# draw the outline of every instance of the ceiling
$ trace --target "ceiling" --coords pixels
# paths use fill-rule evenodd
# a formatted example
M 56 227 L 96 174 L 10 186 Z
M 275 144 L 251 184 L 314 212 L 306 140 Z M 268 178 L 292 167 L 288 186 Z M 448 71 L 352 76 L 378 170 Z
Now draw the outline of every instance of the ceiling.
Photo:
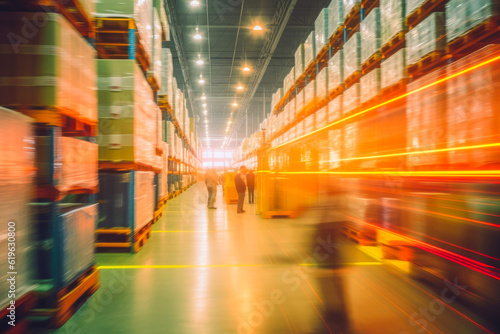
M 177 41 L 179 45 L 175 45 L 175 38 L 166 45 L 172 49 L 174 64 L 174 73 L 180 89 L 187 93 L 188 105 L 193 104 L 190 109 L 190 114 L 194 114 L 197 121 L 198 136 L 202 141 L 204 147 L 220 148 L 225 141 L 227 147 L 236 147 L 246 136 L 255 132 L 266 114 L 270 113 L 271 95 L 283 85 L 283 80 L 294 65 L 294 54 L 298 46 L 314 28 L 314 22 L 321 9 L 327 7 L 331 0 L 298 0 L 293 10 L 270 61 L 252 97 L 250 82 L 258 83 L 261 74 L 256 67 L 260 57 L 268 55 L 262 52 L 266 39 L 278 30 L 280 24 L 271 24 L 279 6 L 291 1 L 279 0 L 201 0 L 201 5 L 195 8 L 190 6 L 191 0 L 166 0 L 167 12 L 177 18 L 171 21 L 172 34 L 178 35 Z M 246 74 L 241 70 L 246 62 L 253 71 Z M 197 26 L 202 37 L 201 41 L 193 39 Z M 248 116 L 241 106 L 244 101 L 248 101 Z M 252 29 L 257 23 L 265 29 L 259 32 Z M 206 62 L 203 66 L 197 65 L 198 55 Z M 200 74 L 206 81 L 205 85 L 199 84 Z M 241 92 L 236 89 L 240 83 L 245 88 Z M 207 104 L 207 115 L 204 111 L 203 103 Z M 232 122 L 228 132 L 228 123 L 231 118 Z M 207 141 L 206 128 L 211 141 Z M 201 100 L 204 93 L 208 99 Z M 235 101 L 239 107 L 232 106 Z M 181 49 L 182 58 L 178 57 Z

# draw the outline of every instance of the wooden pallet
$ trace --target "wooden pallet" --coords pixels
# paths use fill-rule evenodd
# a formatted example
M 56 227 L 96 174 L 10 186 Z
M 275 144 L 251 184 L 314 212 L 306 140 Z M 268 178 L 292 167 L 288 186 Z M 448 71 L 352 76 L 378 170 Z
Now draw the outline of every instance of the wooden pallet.
M 407 72 L 410 78 L 415 79 L 428 73 L 434 69 L 441 66 L 445 64 L 449 58 L 445 54 L 445 52 L 438 51 L 434 51 L 420 59 L 417 63 L 407 66 Z
M 117 171 L 133 171 L 131 170 L 140 171 L 147 171 L 154 172 L 158 174 L 162 171 L 157 168 L 140 163 L 136 162 L 121 162 L 103 161 L 99 161 L 99 169 L 104 171 L 108 170 Z
M 285 218 L 292 219 L 297 217 L 298 215 L 298 213 L 293 211 L 266 211 L 268 212 L 263 212 L 262 217 L 265 219 L 270 219 Z
M 143 45 L 134 20 L 130 18 L 96 18 L 96 47 L 100 59 L 136 59 L 144 72 L 150 68 L 151 64 L 150 58 Z M 130 45 L 131 35 L 135 36 L 135 45 Z
M 340 85 L 334 89 L 330 91 L 329 95 L 329 99 L 332 100 L 339 96 L 344 92 L 345 88 L 346 87 L 342 84 Z
M 154 75 L 154 73 L 150 71 L 148 71 L 147 75 L 147 79 L 151 87 L 155 92 L 160 90 L 160 84 L 157 79 Z
M 500 17 L 494 17 L 471 29 L 462 35 L 447 43 L 447 53 L 455 59 L 460 58 L 480 49 L 486 45 L 500 42 Z
M 345 87 L 346 89 L 352 86 L 357 83 L 359 83 L 359 81 L 362 75 L 362 73 L 361 71 L 357 71 L 355 72 L 345 79 Z
M 426 0 L 422 5 L 407 16 L 405 22 L 408 27 L 411 31 L 414 27 L 428 17 L 431 13 L 444 11 L 446 6 L 447 0 Z
M 57 106 L 24 105 L 6 105 L 5 108 L 14 110 L 34 119 L 35 123 L 53 126 L 61 127 L 62 134 L 65 136 L 78 137 L 94 137 L 98 134 L 97 127 L 97 122 L 83 117 L 73 110 Z
M 346 30 L 346 28 L 349 32 L 350 30 L 349 35 L 350 36 L 352 32 L 355 32 L 356 28 L 359 27 L 361 20 L 361 6 L 360 4 L 356 4 L 351 10 L 348 15 L 346 15 L 344 22 L 344 30 Z
M 362 2 L 362 6 L 364 13 L 364 14 L 365 19 L 366 17 L 374 8 L 379 7 L 380 3 L 380 0 L 363 0 Z
M 381 63 L 382 59 L 382 54 L 379 52 L 377 52 L 374 54 L 364 62 L 361 66 L 362 73 L 365 74 L 369 73 L 372 70 L 379 67 Z
M 132 232 L 130 228 L 120 228 L 100 229 L 96 230 L 96 242 L 95 246 L 98 252 L 101 251 L 105 251 L 128 250 L 137 254 L 151 236 L 151 232 L 153 221 L 151 221 L 134 234 L 134 241 L 132 244 Z
M 375 106 L 379 104 L 384 101 L 380 95 L 373 97 L 367 101 L 362 103 L 361 105 L 361 109 L 369 108 Z
M 15 300 L 15 313 L 16 311 L 15 326 L 13 327 L 7 323 L 12 320 L 6 316 L 11 312 L 6 307 L 0 311 L 0 317 L 2 320 L 0 323 L 0 332 L 8 334 L 17 334 L 28 333 L 27 329 L 29 322 L 27 319 L 29 313 L 36 305 L 37 297 L 34 292 L 29 292 L 19 299 Z
M 63 191 L 65 192 L 61 191 L 54 186 L 50 186 L 43 186 L 37 187 L 35 193 L 36 199 L 41 200 L 57 201 L 61 200 L 64 196 L 72 194 L 76 195 L 89 194 L 91 195 L 99 193 L 99 187 L 91 188 L 73 187 L 70 189 Z
M 155 224 L 160 220 L 163 215 L 163 207 L 160 209 L 159 209 L 154 213 L 153 224 Z
M 344 30 L 344 26 L 342 25 L 340 25 L 332 34 L 329 40 L 330 47 L 336 49 L 337 49 L 341 48 L 344 43 L 344 38 L 343 34 Z
M 397 260 L 404 261 L 410 261 L 413 259 L 414 251 L 414 245 L 409 242 L 405 241 L 390 241 L 387 243 L 382 244 L 383 259 Z
M 374 239 L 369 237 L 363 232 L 349 225 L 346 225 L 342 227 L 341 232 L 342 235 L 349 240 L 363 246 L 373 246 L 377 245 L 377 241 Z
M 381 92 L 381 96 L 386 97 L 390 97 L 405 93 L 403 92 L 406 92 L 407 84 L 409 80 L 406 78 L 401 80 L 395 84 L 388 87 L 382 88 Z
M 39 304 L 43 307 L 30 310 L 30 317 L 48 317 L 49 319 L 48 325 L 52 328 L 59 328 L 65 324 L 76 312 L 83 303 L 100 288 L 100 273 L 98 269 L 93 266 L 74 280 L 73 282 L 64 288 L 57 292 L 57 299 L 55 304 L 46 301 L 47 298 L 51 298 L 53 296 L 44 296 L 39 293 Z M 53 304 L 51 308 L 45 308 L 47 304 Z
M 388 58 L 396 52 L 403 48 L 405 48 L 406 44 L 406 40 L 405 38 L 406 32 L 402 31 L 397 34 L 389 41 L 386 43 L 382 45 L 381 50 L 382 55 L 384 59 Z

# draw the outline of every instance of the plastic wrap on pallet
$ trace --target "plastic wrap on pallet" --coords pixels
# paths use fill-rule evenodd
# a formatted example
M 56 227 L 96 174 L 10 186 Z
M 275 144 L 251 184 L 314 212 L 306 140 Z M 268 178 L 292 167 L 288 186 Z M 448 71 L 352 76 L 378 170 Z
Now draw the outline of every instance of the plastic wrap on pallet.
M 407 17 L 412 13 L 423 5 L 427 0 L 406 0 L 406 17 Z
M 315 114 L 316 114 L 316 128 L 318 129 L 323 127 L 327 125 L 328 117 L 328 107 L 326 106 L 317 111 Z
M 329 92 L 335 89 L 344 84 L 344 50 L 340 50 L 328 61 L 328 88 Z
M 361 100 L 359 102 L 364 103 L 380 95 L 381 87 L 381 71 L 378 67 L 370 72 L 361 77 L 360 82 Z
M 328 131 L 328 151 L 329 169 L 336 169 L 340 167 L 340 163 L 342 147 L 342 131 L 339 129 L 332 129 Z
M 156 81 L 160 89 L 162 84 L 162 56 L 162 28 L 158 12 L 156 8 L 154 8 L 153 16 L 152 35 L 152 60 L 150 70 L 148 71 L 148 75 L 153 77 Z
M 435 12 L 419 24 L 406 35 L 407 47 L 407 65 L 411 65 L 416 63 L 425 56 L 433 52 L 444 52 L 446 45 L 446 39 L 445 20 L 444 13 L 440 12 Z
M 382 45 L 391 41 L 391 39 L 399 33 L 408 29 L 405 24 L 406 12 L 406 0 L 380 0 L 381 26 L 381 31 Z
M 313 30 L 308 36 L 304 44 L 304 58 L 306 68 L 311 62 L 313 62 L 316 58 L 316 46 L 315 33 Z
M 356 72 L 361 70 L 361 38 L 360 33 L 356 32 L 344 45 L 344 78 L 348 78 L 348 77 Z
M 305 105 L 305 89 L 302 89 L 296 96 L 295 100 L 296 102 L 296 115 L 298 115 L 303 109 Z
M 329 102 L 328 107 L 328 123 L 331 123 L 338 120 L 342 117 L 343 97 L 343 95 L 339 95 L 334 99 Z
M 328 68 L 324 67 L 317 75 L 316 80 L 316 95 L 320 101 L 328 97 L 329 93 L 328 88 L 329 81 L 328 80 Z
M 166 37 L 165 41 L 170 41 L 170 27 L 169 25 L 163 0 L 153 0 L 153 5 L 158 11 L 159 16 L 161 24 L 162 30 L 163 35 Z
M 445 116 L 447 112 L 446 101 L 446 83 L 442 83 L 408 95 L 407 100 L 406 114 L 407 124 L 407 148 L 409 152 L 429 151 L 442 148 L 442 146 L 445 141 L 444 132 Z M 444 153 L 427 153 L 425 154 L 411 155 L 407 157 L 408 166 L 437 165 L 444 164 Z M 440 69 L 429 74 L 414 81 L 407 86 L 409 92 L 415 91 L 435 82 L 443 78 L 446 74 L 446 69 Z
M 446 6 L 446 21 L 447 37 L 449 41 L 451 41 L 484 22 L 490 18 L 500 15 L 500 3 L 496 0 L 450 0 Z
M 15 222 L 16 236 L 16 265 L 15 270 L 19 273 L 16 278 L 16 298 L 20 298 L 26 293 L 30 291 L 35 267 L 31 261 L 33 257 L 32 246 L 33 248 L 34 226 L 30 216 L 29 203 L 32 199 L 33 183 L 35 170 L 34 161 L 34 141 L 32 123 L 31 119 L 8 109 L 0 108 L 0 156 L 0 216 L 2 223 L 0 227 L 0 255 L 4 260 L 0 261 L 0 309 L 4 309 L 9 302 L 9 285 L 7 272 L 11 272 L 8 261 L 8 230 L 10 221 Z
M 406 64 L 406 49 L 401 49 L 382 62 L 381 67 L 382 88 L 386 88 L 396 84 L 402 80 L 407 79 Z
M 358 122 L 356 122 L 345 125 L 343 131 L 343 144 L 342 159 L 350 159 L 355 158 L 359 156 L 358 151 L 358 140 L 359 142 L 358 135 L 359 129 Z
M 51 13 L 21 13 L 5 12 L 0 14 L 0 44 L 2 48 L 0 55 L 0 62 L 5 65 L 0 70 L 0 105 L 6 106 L 13 105 L 38 109 L 44 107 L 50 109 L 57 107 L 66 110 L 76 117 L 97 122 L 96 69 L 95 59 L 96 51 L 62 15 Z M 22 42 L 11 43 L 12 36 L 26 36 L 25 28 L 31 26 L 35 27 L 35 23 L 44 21 L 44 24 L 36 28 L 38 38 L 21 39 Z
M 345 19 L 354 8 L 361 5 L 361 1 L 359 0 L 343 0 L 344 18 Z
M 140 37 L 140 41 L 144 47 L 145 51 L 151 60 L 152 54 L 152 38 L 153 4 L 152 0 L 117 0 L 119 1 L 111 0 L 101 0 L 96 2 L 96 16 L 107 17 L 124 17 L 133 18 Z
M 374 8 L 365 19 L 361 23 L 360 27 L 361 41 L 361 61 L 362 63 L 368 60 L 371 56 L 380 51 L 381 45 L 381 31 L 380 12 L 380 8 Z
M 135 172 L 135 231 L 137 231 L 147 224 L 152 221 L 156 204 L 154 202 L 154 190 L 153 186 L 154 182 L 154 172 Z
M 290 72 L 285 78 L 283 84 L 284 84 L 283 89 L 284 93 L 288 91 L 292 86 L 295 82 L 295 67 L 293 67 Z
M 61 216 L 62 220 L 61 229 L 63 245 L 62 246 L 62 280 L 65 286 L 72 282 L 76 277 L 80 275 L 94 264 L 95 260 L 94 250 L 95 232 L 98 216 L 98 205 L 96 204 L 73 209 L 64 210 Z
M 328 28 L 329 28 L 329 21 L 328 17 L 330 9 L 326 8 L 321 10 L 315 22 L 315 42 L 317 50 L 316 51 L 316 55 L 329 41 L 330 36 Z
M 141 163 L 152 167 L 155 162 L 156 148 L 157 124 L 156 105 L 153 100 L 152 90 L 144 76 L 140 68 L 134 60 L 98 60 L 99 76 L 98 80 L 99 116 L 99 160 L 111 162 L 132 162 Z
M 96 10 L 95 0 L 80 0 L 80 3 L 83 9 L 83 10 L 89 19 L 92 19 Z
M 296 102 L 295 98 L 291 98 L 293 99 L 289 100 L 287 104 L 289 108 L 289 118 L 290 122 L 293 122 L 295 120 L 296 116 Z
M 467 146 L 486 145 L 500 142 L 500 135 L 497 128 L 500 123 L 500 109 L 497 102 L 500 95 L 500 75 L 497 61 L 474 69 L 468 72 L 452 78 L 448 81 L 447 90 L 447 143 L 448 148 L 454 148 Z M 448 153 L 449 163 L 482 166 L 498 162 L 499 149 L 483 147 L 470 150 L 453 150 Z M 447 69 L 447 77 L 474 67 L 483 62 L 500 56 L 500 45 L 490 45 L 469 55 L 449 65 Z
M 288 104 L 286 104 L 282 113 L 283 115 L 283 123 L 284 127 L 288 126 L 288 125 L 290 121 L 290 105 Z
M 304 44 L 300 44 L 298 48 L 295 53 L 295 75 L 297 79 L 301 74 L 305 72 L 305 55 Z
M 175 137 L 176 137 L 174 124 L 170 121 L 166 121 L 165 124 L 165 140 L 164 140 L 169 146 L 169 150 L 168 155 L 170 156 L 174 156 L 175 154 Z
M 338 28 L 342 26 L 344 22 L 344 9 L 343 0 L 332 0 L 328 8 L 328 23 L 329 37 L 334 33 L 336 32 Z
M 304 88 L 305 94 L 305 101 L 304 99 L 305 106 L 306 106 L 313 102 L 316 98 L 316 80 L 312 80 L 314 81 L 310 81 L 306 87 Z
M 172 108 L 175 106 L 173 101 L 174 97 L 173 76 L 173 63 L 171 50 L 167 48 L 164 48 L 161 50 L 162 54 L 162 66 L 161 85 L 160 90 L 158 94 L 160 95 L 164 95 L 168 96 L 169 103 Z
M 343 96 L 343 113 L 348 113 L 357 108 L 360 106 L 361 89 L 360 84 L 354 84 L 354 85 L 344 91 Z
M 317 115 L 313 114 L 308 116 L 304 119 L 304 134 L 308 134 L 316 130 L 316 116 Z

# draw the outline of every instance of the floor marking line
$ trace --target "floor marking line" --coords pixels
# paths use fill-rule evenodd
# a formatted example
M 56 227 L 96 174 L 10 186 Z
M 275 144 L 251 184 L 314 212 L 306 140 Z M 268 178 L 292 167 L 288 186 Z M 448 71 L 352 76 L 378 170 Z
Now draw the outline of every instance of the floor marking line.
M 225 264 L 221 265 L 126 265 L 108 266 L 104 265 L 97 268 L 103 270 L 110 269 L 172 269 L 195 268 L 221 268 L 244 267 L 259 267 L 270 266 L 266 264 Z
M 356 262 L 354 263 L 344 263 L 338 265 L 340 266 L 380 266 L 384 264 L 380 262 Z M 299 265 L 301 266 L 305 266 L 316 267 L 320 268 L 329 269 L 326 267 L 321 267 L 320 265 L 313 263 L 303 263 Z
M 223 230 L 205 231 L 190 231 L 186 230 L 186 231 L 181 230 L 179 231 L 152 231 L 152 233 L 210 233 L 227 232 L 232 232 L 229 230 Z

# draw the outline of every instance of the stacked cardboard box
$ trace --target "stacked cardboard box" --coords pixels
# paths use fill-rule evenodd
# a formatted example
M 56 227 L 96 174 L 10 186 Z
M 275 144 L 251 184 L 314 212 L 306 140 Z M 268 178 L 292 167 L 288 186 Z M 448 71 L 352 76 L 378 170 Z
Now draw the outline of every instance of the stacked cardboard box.
M 344 78 L 348 78 L 351 75 L 361 70 L 361 38 L 360 33 L 356 32 L 344 45 Z
M 329 35 L 331 35 L 336 32 L 339 27 L 343 25 L 344 21 L 344 7 L 343 0 L 332 0 L 328 8 L 328 27 Z
M 446 39 L 445 20 L 444 13 L 440 12 L 435 12 L 419 24 L 407 34 L 407 65 L 411 65 L 414 64 L 427 55 L 433 52 L 444 52 L 446 45 Z
M 344 84 L 344 54 L 343 50 L 339 50 L 329 61 L 328 66 L 328 72 L 329 88 L 328 88 L 330 92 L 335 89 Z
M 406 65 L 406 49 L 403 48 L 395 53 L 384 61 L 381 65 L 381 72 L 382 88 L 386 88 L 391 86 L 407 78 Z
M 500 15 L 500 6 L 497 0 L 450 0 L 446 6 L 446 23 L 447 39 L 451 41 L 473 28 L 491 18 Z
M 354 85 L 344 91 L 343 96 L 343 113 L 348 113 L 352 111 L 360 106 L 361 90 L 360 84 L 354 84 Z
M 364 103 L 380 95 L 381 87 L 381 69 L 377 68 L 366 74 L 361 78 L 360 82 L 361 98 L 359 102 Z
M 381 47 L 381 31 L 380 12 L 380 8 L 374 8 L 366 18 L 366 19 L 361 22 L 360 31 L 361 29 L 361 62 L 363 63 L 369 59 L 372 55 L 379 52 Z
M 329 8 L 324 8 L 326 9 L 322 9 L 315 22 L 315 42 L 317 49 L 316 55 L 329 41 L 329 36 L 330 38 L 329 29 Z
M 406 0 L 380 0 L 381 26 L 382 30 L 381 31 L 382 45 L 391 41 L 393 37 L 399 33 L 408 30 L 405 24 L 406 12 Z

